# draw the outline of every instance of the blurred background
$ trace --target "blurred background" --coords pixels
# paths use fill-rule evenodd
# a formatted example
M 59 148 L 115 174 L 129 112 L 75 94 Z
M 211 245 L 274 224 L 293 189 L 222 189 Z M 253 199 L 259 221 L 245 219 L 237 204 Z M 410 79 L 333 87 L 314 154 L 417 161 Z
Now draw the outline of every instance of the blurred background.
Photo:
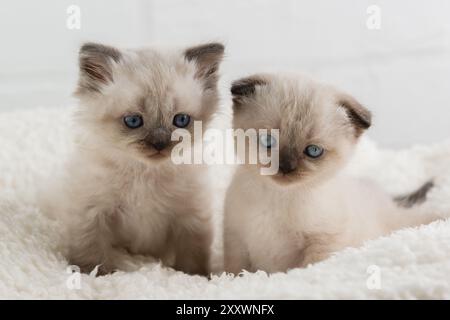
M 223 41 L 227 46 L 227 55 L 222 71 L 221 88 L 226 95 L 231 80 L 254 72 L 267 71 L 285 71 L 305 73 L 333 84 L 351 93 L 375 113 L 375 124 L 369 135 L 383 147 L 401 147 L 419 143 L 436 142 L 450 137 L 450 1 L 444 0 L 377 1 L 355 0 L 283 0 L 188 0 L 118 0 L 73 1 L 59 0 L 26 1 L 22 0 L 2 0 L 0 10 L 0 112 L 24 108 L 49 107 L 65 107 L 75 103 L 71 96 L 77 79 L 77 50 L 84 41 L 96 41 L 123 47 L 190 45 L 205 41 Z M 73 5 L 80 9 L 80 28 L 67 25 L 73 15 Z M 225 95 L 224 104 L 229 104 Z

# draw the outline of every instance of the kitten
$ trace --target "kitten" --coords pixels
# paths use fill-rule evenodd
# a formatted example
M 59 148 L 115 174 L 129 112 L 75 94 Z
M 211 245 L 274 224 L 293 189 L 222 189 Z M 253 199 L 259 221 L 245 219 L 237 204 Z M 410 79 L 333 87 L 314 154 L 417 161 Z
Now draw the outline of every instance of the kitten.
M 78 130 L 76 149 L 66 169 L 64 185 L 57 209 L 68 230 L 69 251 L 68 258 L 70 264 L 78 265 L 84 273 L 99 265 L 100 275 L 125 268 L 121 259 L 124 249 L 127 253 L 153 256 L 181 271 L 191 274 L 208 275 L 211 240 L 211 212 L 205 168 L 200 166 L 172 164 L 170 152 L 177 142 L 171 141 L 171 133 L 178 128 L 184 128 L 192 132 L 194 120 L 200 120 L 205 128 L 218 107 L 218 69 L 224 53 L 224 45 L 217 43 L 206 44 L 182 50 L 169 52 L 150 49 L 134 50 L 123 50 L 99 44 L 88 43 L 81 47 L 79 55 L 80 74 L 76 96 L 81 100 L 75 116 L 75 123 Z
M 342 170 L 349 159 L 359 138 L 371 124 L 371 113 L 352 97 L 333 88 L 299 76 L 261 74 L 238 80 L 232 86 L 234 119 L 232 127 L 244 129 L 279 129 L 279 141 L 273 141 L 269 149 L 279 148 L 279 171 L 274 175 L 260 175 L 260 165 L 243 164 L 238 168 L 226 195 L 224 224 L 225 270 L 237 274 L 242 270 L 276 272 L 304 266 L 325 259 L 332 253 L 345 247 L 361 245 L 365 241 L 404 227 L 415 226 L 432 221 L 434 218 L 413 208 L 407 209 L 399 206 L 375 184 L 346 176 Z M 409 206 L 414 196 L 397 199 Z M 259 141 L 265 147 L 270 139 L 260 136 Z M 424 198 L 428 186 L 418 192 Z

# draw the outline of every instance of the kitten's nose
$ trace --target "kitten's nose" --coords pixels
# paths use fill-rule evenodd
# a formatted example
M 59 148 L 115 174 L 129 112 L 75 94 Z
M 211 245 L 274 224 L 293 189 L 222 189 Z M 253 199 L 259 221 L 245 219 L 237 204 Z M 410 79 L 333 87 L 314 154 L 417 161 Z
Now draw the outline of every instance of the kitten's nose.
M 167 129 L 163 128 L 156 128 L 151 131 L 150 136 L 147 141 L 148 144 L 158 151 L 160 151 L 167 147 L 170 144 L 171 134 Z
M 279 166 L 279 170 L 284 174 L 287 174 L 294 171 L 298 166 L 298 162 L 296 158 L 290 157 L 282 157 L 280 160 Z
M 162 141 L 154 143 L 152 145 L 156 150 L 160 151 L 164 149 L 167 145 L 167 143 L 165 142 L 160 142 Z

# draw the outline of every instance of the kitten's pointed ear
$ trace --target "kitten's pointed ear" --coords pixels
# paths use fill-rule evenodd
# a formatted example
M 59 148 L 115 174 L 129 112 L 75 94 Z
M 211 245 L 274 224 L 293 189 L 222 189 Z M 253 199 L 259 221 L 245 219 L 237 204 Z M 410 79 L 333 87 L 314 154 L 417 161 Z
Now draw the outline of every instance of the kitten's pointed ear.
M 246 98 L 250 98 L 255 92 L 257 86 L 265 85 L 269 82 L 261 76 L 254 75 L 249 77 L 248 77 L 237 80 L 232 83 L 231 90 L 234 105 L 237 106 L 241 105 Z
M 372 118 L 371 112 L 359 103 L 356 99 L 351 96 L 342 93 L 339 97 L 338 103 L 341 107 L 345 109 L 351 124 L 355 130 L 356 137 L 358 137 L 367 129 L 371 126 Z
M 117 63 L 121 60 L 122 56 L 121 52 L 117 49 L 112 47 L 94 43 L 86 43 L 80 48 L 79 55 L 79 64 L 80 72 L 77 93 L 95 92 L 99 92 L 102 85 L 113 82 L 113 74 L 112 69 L 114 63 Z
M 184 55 L 186 60 L 191 62 L 191 61 L 196 63 L 197 69 L 196 77 L 203 80 L 205 85 L 205 89 L 215 88 L 217 84 L 218 78 L 218 71 L 220 63 L 223 57 L 225 48 L 223 44 L 219 43 L 209 43 L 189 48 L 184 51 Z

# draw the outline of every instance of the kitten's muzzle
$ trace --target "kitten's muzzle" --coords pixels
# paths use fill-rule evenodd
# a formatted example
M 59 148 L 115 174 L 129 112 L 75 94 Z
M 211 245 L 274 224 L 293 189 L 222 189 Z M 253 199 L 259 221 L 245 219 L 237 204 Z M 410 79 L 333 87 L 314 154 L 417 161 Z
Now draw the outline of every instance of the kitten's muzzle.
M 298 160 L 297 158 L 290 155 L 285 155 L 287 156 L 281 156 L 280 159 L 279 165 L 279 169 L 283 174 L 287 174 L 292 172 L 296 170 L 298 167 Z
M 146 140 L 147 145 L 148 145 L 154 148 L 155 150 L 160 151 L 164 149 L 168 146 L 170 145 L 171 139 L 171 134 L 167 129 L 163 128 L 156 128 L 151 131 L 149 136 Z
M 158 142 L 151 145 L 157 150 L 160 151 L 164 149 L 168 144 L 164 142 Z

